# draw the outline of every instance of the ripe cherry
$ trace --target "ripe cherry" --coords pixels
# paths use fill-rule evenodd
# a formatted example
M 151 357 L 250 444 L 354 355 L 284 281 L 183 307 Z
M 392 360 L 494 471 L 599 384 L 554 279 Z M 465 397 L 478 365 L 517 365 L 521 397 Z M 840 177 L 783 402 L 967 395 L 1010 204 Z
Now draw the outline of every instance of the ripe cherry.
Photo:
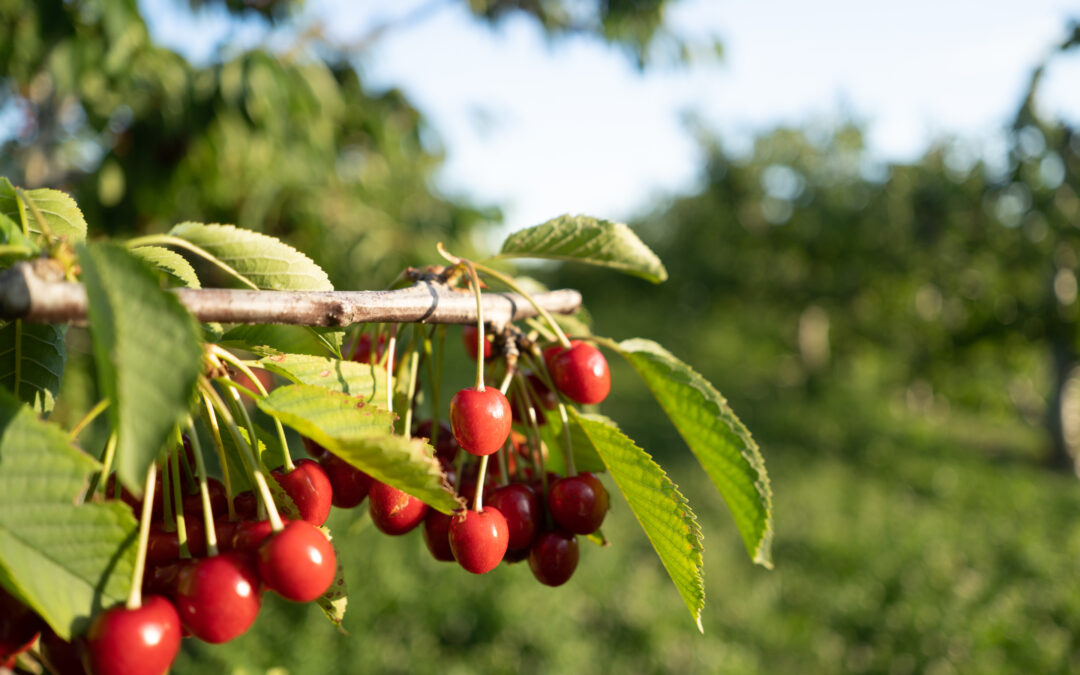
M 511 429 L 512 417 L 509 403 L 504 395 L 496 388 L 486 386 L 481 392 L 473 387 L 468 387 L 457 392 L 450 403 L 450 420 L 453 433 L 460 446 L 469 453 L 479 456 L 490 455 L 502 447 L 509 435 Z
M 271 473 L 295 504 L 302 519 L 316 526 L 324 524 L 329 515 L 333 497 L 333 489 L 329 478 L 321 466 L 313 460 L 307 458 L 296 461 L 294 470 L 286 474 L 279 469 Z
M 223 483 L 216 478 L 208 477 L 207 484 L 212 513 L 219 514 L 226 512 L 227 508 L 227 497 Z M 196 516 L 201 519 L 203 510 L 202 506 L 201 491 L 196 493 L 183 496 L 183 509 L 187 517 Z
M 273 532 L 270 520 L 254 521 L 247 520 L 238 522 L 234 528 L 231 541 L 231 549 L 240 552 L 254 553 Z
M 477 361 L 478 347 L 478 328 L 474 325 L 463 325 L 462 330 L 462 335 L 463 341 L 467 354 L 473 361 Z M 484 357 L 486 361 L 492 356 L 493 346 L 492 348 L 493 336 L 489 333 L 485 333 Z
M 302 441 L 306 452 L 314 459 L 319 460 L 328 454 L 328 452 L 324 447 L 307 437 L 302 437 Z
M 440 421 L 438 439 L 433 443 L 436 458 L 445 466 L 450 466 L 456 458 L 460 450 L 460 446 L 454 437 L 449 425 Z M 413 437 L 434 440 L 434 428 L 432 420 L 428 419 L 421 422 L 413 433 Z
M 246 519 L 256 519 L 258 510 L 258 498 L 252 490 L 248 490 L 235 494 L 233 498 L 234 510 L 239 517 Z
M 27 607 L 19 600 L 0 587 L 0 663 L 29 649 L 37 638 L 40 630 L 45 627 L 45 623 L 34 611 Z
M 328 453 L 320 462 L 331 484 L 333 496 L 332 502 L 334 506 L 341 508 L 353 508 L 359 505 L 368 495 L 372 481 L 370 476 L 336 456 Z
M 610 371 L 606 360 L 602 353 L 593 345 L 578 341 L 572 341 L 570 347 L 553 354 L 549 363 L 549 369 L 556 387 L 569 398 L 581 404 L 595 404 L 605 400 L 610 390 Z
M 575 535 L 559 531 L 551 531 L 540 534 L 534 542 L 529 552 L 529 566 L 535 578 L 542 583 L 549 586 L 560 586 L 570 578 L 575 570 L 579 559 L 578 544 Z
M 474 574 L 483 574 L 495 568 L 502 560 L 506 552 L 509 537 L 506 520 L 497 508 L 486 506 L 480 511 L 469 510 L 454 515 L 450 522 L 449 541 L 454 557 L 463 568 Z
M 560 527 L 575 534 L 591 534 L 600 528 L 609 506 L 608 494 L 602 484 L 591 474 L 586 472 L 577 475 L 559 479 L 549 484 L 548 507 L 552 517 Z
M 245 632 L 255 621 L 261 605 L 261 596 L 258 577 L 248 554 L 228 553 L 191 561 L 179 572 L 174 600 L 183 625 L 196 637 L 209 643 L 218 644 L 232 640 Z
M 164 523 L 152 523 L 150 528 L 147 546 L 146 559 L 149 564 L 163 564 L 177 560 L 180 556 L 179 534 L 177 530 L 166 531 Z M 205 555 L 206 551 L 205 529 L 200 518 L 185 518 L 185 528 L 189 553 L 196 557 Z
M 424 520 L 424 542 L 435 560 L 445 562 L 455 561 L 449 542 L 449 530 L 452 517 L 430 508 Z
M 87 636 L 87 649 L 91 671 L 96 675 L 162 675 L 169 670 L 178 652 L 181 638 L 181 629 L 179 617 L 175 608 L 166 598 L 157 595 L 144 597 L 140 608 L 128 609 L 122 605 L 115 606 L 96 616 L 90 626 Z
M 495 489 L 485 500 L 505 517 L 508 529 L 508 550 L 527 550 L 535 538 L 539 524 L 543 516 L 542 503 L 538 494 L 528 485 L 520 483 L 513 483 Z
M 376 362 L 381 360 L 385 349 L 386 335 L 379 336 L 378 345 L 375 351 L 374 358 L 372 358 L 372 340 L 370 334 L 362 334 L 356 342 L 350 359 L 355 362 L 367 364 L 374 360 Z
M 388 535 L 401 535 L 410 531 L 420 524 L 424 519 L 429 507 L 422 501 L 402 491 L 378 481 L 374 481 L 369 494 L 369 512 L 373 522 L 379 530 Z
M 288 523 L 285 528 L 264 541 L 258 552 L 258 572 L 266 586 L 276 591 L 284 598 L 298 602 L 310 602 L 322 595 L 329 587 L 335 578 L 337 567 L 336 555 L 331 544 L 319 529 L 308 522 L 300 520 Z

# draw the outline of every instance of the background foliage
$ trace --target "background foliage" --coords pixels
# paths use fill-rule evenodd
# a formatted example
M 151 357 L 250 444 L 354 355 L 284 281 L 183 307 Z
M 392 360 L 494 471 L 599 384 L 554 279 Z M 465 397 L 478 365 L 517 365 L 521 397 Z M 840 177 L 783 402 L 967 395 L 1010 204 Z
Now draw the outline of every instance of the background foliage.
M 1080 615 L 1071 582 L 1080 545 L 1076 480 L 1067 473 L 1080 432 L 1075 416 L 1080 139 L 1068 125 L 1036 115 L 1037 69 L 1008 136 L 1009 156 L 984 159 L 945 139 L 909 165 L 882 165 L 867 153 L 857 125 L 776 130 L 757 139 L 750 153 L 733 155 L 719 139 L 703 136 L 709 159 L 701 193 L 666 202 L 634 227 L 668 265 L 669 282 L 618 281 L 585 268 L 542 268 L 546 283 L 581 288 L 597 325 L 620 337 L 639 335 L 658 340 L 716 384 L 758 439 L 770 464 L 775 496 L 774 572 L 749 564 L 733 523 L 697 465 L 675 463 L 670 473 L 696 508 L 708 542 L 704 639 L 686 624 L 684 610 L 624 503 L 615 503 L 605 533 L 614 545 L 604 550 L 585 547 L 577 577 L 564 589 L 539 588 L 519 566 L 460 584 L 459 571 L 430 561 L 418 537 L 391 540 L 338 512 L 335 526 L 353 597 L 341 637 L 316 610 L 272 600 L 253 632 L 225 648 L 188 644 L 176 672 L 282 667 L 291 672 L 569 672 L 1067 672 L 1080 668 Z M 430 263 L 437 238 L 464 252 L 498 212 L 436 194 L 429 181 L 441 158 L 419 114 L 398 91 L 371 92 L 336 48 L 253 51 L 200 67 L 151 42 L 134 1 L 0 0 L 0 110 L 15 110 L 21 123 L 0 149 L 0 173 L 27 187 L 58 187 L 73 192 L 91 222 L 114 236 L 163 231 L 184 220 L 230 223 L 280 236 L 321 263 L 336 288 L 381 288 L 406 264 Z M 483 21 L 525 11 L 556 35 L 585 31 L 615 42 L 641 62 L 672 39 L 663 33 L 662 2 L 583 3 L 576 14 L 564 2 L 470 2 Z M 616 388 L 604 409 L 646 448 L 674 448 L 682 441 L 660 418 L 628 366 L 612 358 Z M 60 420 L 77 418 L 98 396 L 86 387 L 94 364 L 79 330 L 71 330 Z M 293 2 L 281 1 L 228 7 L 287 23 Z

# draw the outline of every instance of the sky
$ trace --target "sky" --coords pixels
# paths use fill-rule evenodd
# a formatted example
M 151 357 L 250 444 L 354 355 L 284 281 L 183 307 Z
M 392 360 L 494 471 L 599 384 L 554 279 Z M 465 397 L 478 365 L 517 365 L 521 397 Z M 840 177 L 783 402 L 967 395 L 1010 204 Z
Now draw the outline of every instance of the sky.
M 993 154 L 1035 66 L 1064 38 L 1069 19 L 1080 19 L 1080 9 L 1061 0 L 949 0 L 872 3 L 854 0 L 685 0 L 674 3 L 666 19 L 672 30 L 695 41 L 721 40 L 723 57 L 680 67 L 662 64 L 642 71 L 622 52 L 588 37 L 549 40 L 529 20 L 506 20 L 493 29 L 474 20 L 458 3 L 444 3 L 418 20 L 393 27 L 357 55 L 357 64 L 370 88 L 400 87 L 427 118 L 447 157 L 436 183 L 443 192 L 503 208 L 507 229 L 526 227 L 566 212 L 628 220 L 666 197 L 693 191 L 700 180 L 703 156 L 685 120 L 690 113 L 735 150 L 748 148 L 754 134 L 779 124 L 828 124 L 853 118 L 864 124 L 872 151 L 883 160 L 914 160 L 934 138 L 957 137 Z M 235 50 L 270 38 L 257 24 L 231 25 L 211 13 L 189 22 L 174 10 L 176 0 L 142 0 L 154 37 L 196 59 L 211 59 L 215 45 L 227 41 Z M 352 43 L 378 25 L 402 17 L 431 0 L 307 0 L 301 22 L 318 22 L 332 39 Z M 1051 61 L 1040 102 L 1046 111 L 1080 122 L 1080 48 Z

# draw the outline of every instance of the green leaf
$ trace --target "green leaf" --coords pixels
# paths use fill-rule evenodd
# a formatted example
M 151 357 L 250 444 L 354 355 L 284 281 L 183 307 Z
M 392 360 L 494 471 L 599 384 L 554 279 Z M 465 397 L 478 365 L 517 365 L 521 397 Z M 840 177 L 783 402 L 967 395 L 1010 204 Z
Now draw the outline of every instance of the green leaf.
M 702 533 L 688 502 L 662 469 L 647 453 L 621 432 L 611 419 L 597 415 L 585 415 L 571 408 L 571 424 L 579 428 L 583 436 L 602 459 L 684 600 L 700 630 L 702 630 L 701 614 L 705 601 L 702 554 Z
M 525 257 L 576 261 L 614 269 L 658 283 L 667 279 L 667 271 L 654 252 L 645 245 L 629 227 L 624 224 L 583 216 L 563 215 L 536 226 L 512 233 L 504 242 L 498 258 Z
M 358 363 L 325 357 L 294 354 L 280 354 L 265 357 L 259 361 L 265 368 L 290 380 L 294 383 L 316 385 L 372 401 L 378 396 L 385 397 L 386 375 L 385 369 L 376 365 Z
M 330 291 L 333 287 L 324 271 L 304 254 L 273 237 L 228 225 L 186 222 L 174 226 L 169 234 L 183 239 L 209 252 L 221 262 L 230 267 L 261 290 L 297 290 Z
M 237 325 L 226 332 L 219 341 L 222 346 L 250 351 L 262 354 L 274 354 L 278 353 L 301 354 L 322 357 L 339 354 L 344 334 L 344 330 L 325 328 L 274 324 Z
M 39 413 L 51 413 L 58 392 L 65 364 L 66 352 L 65 337 L 66 327 L 48 324 L 35 324 L 17 320 L 0 323 L 0 384 Z
M 546 423 L 539 427 L 540 436 L 548 450 L 548 458 L 546 462 L 546 469 L 563 475 L 567 474 L 565 458 L 565 439 L 562 423 L 557 410 L 545 410 Z M 606 470 L 604 463 L 577 425 L 571 424 L 570 428 L 571 446 L 573 450 L 575 467 L 578 471 L 601 472 Z
M 176 280 L 182 285 L 189 288 L 201 288 L 201 284 L 193 267 L 183 256 L 167 248 L 158 246 L 141 246 L 129 250 L 132 254 Z
M 342 634 L 347 634 L 342 625 L 348 602 L 346 581 L 345 581 L 343 564 L 339 558 L 334 580 L 326 592 L 315 601 L 328 619 Z M 323 527 L 319 529 L 330 539 L 327 528 Z
M 339 392 L 312 385 L 289 385 L 276 389 L 257 401 L 259 408 L 322 446 L 334 454 L 380 481 L 398 488 L 418 498 L 439 511 L 449 513 L 464 507 L 446 480 L 432 447 L 421 440 L 392 434 L 391 430 L 395 415 L 385 409 Z
M 89 302 L 88 313 L 93 350 L 101 387 L 111 404 L 108 410 L 111 423 L 118 433 L 116 467 L 122 483 L 138 495 L 147 469 L 167 441 L 174 426 L 185 418 L 201 366 L 200 332 L 193 319 L 173 294 L 161 288 L 153 272 L 124 248 L 105 242 L 80 248 L 79 257 Z
M 733 515 L 746 547 L 754 562 L 771 569 L 771 546 L 773 531 L 771 487 L 760 450 L 745 427 L 732 412 L 723 396 L 702 376 L 654 342 L 642 339 L 630 339 L 611 346 L 624 356 L 641 376 L 669 418 L 721 493 Z
M 20 225 L 9 217 L 0 212 L 0 264 L 6 265 L 19 260 L 25 260 L 36 256 L 41 252 L 38 244 L 24 234 Z
M 88 474 L 101 468 L 95 460 L 71 446 L 65 433 L 57 426 L 38 420 L 34 413 L 7 392 L 0 390 L 0 583 L 34 609 L 66 640 L 83 629 L 86 621 L 103 608 L 125 600 L 128 593 L 135 557 L 136 523 L 127 506 L 120 502 L 74 505 L 87 486 Z
M 0 177 L 0 213 L 20 224 L 25 223 L 29 232 L 41 235 L 47 229 L 51 235 L 65 237 L 71 242 L 76 243 L 85 240 L 87 227 L 84 216 L 71 196 L 58 190 L 43 188 L 22 191 L 23 198 L 6 178 Z

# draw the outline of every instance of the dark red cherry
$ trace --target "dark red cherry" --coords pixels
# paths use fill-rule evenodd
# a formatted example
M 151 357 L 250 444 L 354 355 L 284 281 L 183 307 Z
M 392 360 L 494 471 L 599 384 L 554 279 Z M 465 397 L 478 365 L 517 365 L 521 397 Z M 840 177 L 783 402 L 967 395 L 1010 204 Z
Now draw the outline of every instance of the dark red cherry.
M 402 491 L 375 480 L 369 493 L 369 512 L 373 522 L 379 530 L 388 535 L 402 535 L 417 527 L 424 519 L 429 507 L 422 501 Z
M 577 475 L 560 479 L 549 485 L 548 507 L 554 521 L 562 528 L 575 534 L 591 534 L 600 528 L 609 506 L 608 495 L 602 484 L 595 477 L 588 473 L 582 473 Z
M 322 595 L 329 587 L 335 578 L 337 569 L 336 555 L 331 544 L 319 529 L 307 521 L 300 520 L 291 522 L 269 538 L 260 546 L 258 554 L 258 573 L 265 585 L 278 593 L 284 598 L 298 602 L 310 602 Z
M 570 348 L 562 350 L 552 357 L 549 366 L 555 386 L 569 398 L 581 404 L 595 404 L 605 400 L 610 390 L 610 374 L 607 362 L 602 353 L 593 345 L 578 341 L 573 341 Z
M 4 588 L 0 586 L 0 663 L 10 658 L 29 649 L 37 638 L 39 632 L 47 625 L 37 614 L 18 599 L 8 593 Z
M 241 521 L 236 524 L 233 531 L 230 548 L 238 552 L 254 553 L 273 532 L 270 520 L 260 521 Z
M 381 360 L 386 347 L 386 335 L 379 336 L 378 345 L 373 359 L 372 354 L 372 340 L 370 334 L 362 334 L 356 342 L 350 359 L 355 362 L 368 364 L 372 361 L 377 362 Z
M 477 361 L 478 347 L 478 328 L 474 325 L 463 325 L 462 330 L 462 336 L 465 349 L 468 355 L 473 361 Z M 493 336 L 489 333 L 485 332 L 484 356 L 485 360 L 490 359 L 492 355 L 492 348 Z
M 336 456 L 328 453 L 319 461 L 331 484 L 333 497 L 332 502 L 334 506 L 341 508 L 354 508 L 364 501 L 369 492 L 372 481 L 370 476 Z
M 449 425 L 444 422 L 439 422 L 439 430 L 438 439 L 434 441 L 434 429 L 432 420 L 428 419 L 420 422 L 413 434 L 415 438 L 426 438 L 433 442 L 436 458 L 445 466 L 450 466 L 456 458 L 460 450 L 460 446 L 454 437 Z
M 212 514 L 219 515 L 227 512 L 227 497 L 223 483 L 216 478 L 208 477 L 207 484 Z M 197 516 L 201 519 L 202 511 L 202 503 L 201 492 L 183 496 L 183 509 L 187 517 Z
M 48 666 L 46 670 L 54 675 L 85 675 L 86 671 L 83 661 L 84 646 L 81 640 L 76 639 L 72 642 L 63 641 L 51 628 L 46 627 L 42 632 L 39 644 L 39 652 Z
M 511 430 L 512 416 L 509 404 L 506 398 L 497 388 L 485 387 L 483 391 L 468 387 L 457 392 L 450 403 L 450 421 L 453 434 L 461 448 L 474 455 L 480 456 L 489 455 L 500 449 L 506 441 Z
M 424 541 L 433 558 L 438 561 L 449 562 L 455 560 L 449 541 L 449 531 L 451 520 L 451 516 L 442 513 L 433 509 L 429 509 L 424 521 Z
M 174 600 L 183 625 L 196 637 L 206 642 L 218 644 L 232 640 L 245 632 L 255 621 L 261 605 L 261 596 L 258 576 L 249 556 L 237 553 L 226 553 L 190 562 L 179 572 Z
M 159 595 L 171 598 L 175 591 L 179 573 L 191 560 L 182 560 L 158 564 L 147 564 L 144 572 L 142 592 L 146 595 Z
M 181 638 L 181 630 L 179 617 L 173 605 L 164 597 L 153 595 L 143 598 L 142 606 L 136 609 L 128 609 L 123 605 L 115 606 L 94 617 L 87 634 L 87 650 L 90 669 L 95 675 L 162 675 L 169 670 L 178 652 Z
M 235 513 L 241 518 L 251 520 L 257 518 L 258 508 L 258 498 L 252 490 L 247 490 L 234 495 L 233 500 Z
M 463 568 L 474 574 L 483 574 L 495 568 L 502 560 L 506 552 L 509 535 L 505 518 L 495 507 L 486 506 L 480 511 L 467 510 L 454 515 L 450 522 L 449 541 L 454 557 Z
M 152 523 L 150 528 L 147 547 L 146 559 L 149 564 L 162 564 L 172 562 L 180 558 L 179 532 L 174 528 L 172 532 L 166 531 L 164 523 Z M 195 557 L 203 556 L 206 552 L 205 530 L 201 517 L 195 518 L 185 517 L 185 528 L 189 553 Z
M 306 452 L 314 459 L 319 460 L 328 454 L 328 452 L 324 447 L 307 437 L 302 437 L 302 441 Z
M 538 494 L 528 485 L 520 483 L 512 483 L 498 488 L 485 498 L 485 503 L 499 510 L 506 520 L 508 531 L 508 549 L 513 550 L 528 549 L 535 537 L 543 516 L 542 502 Z
M 579 551 L 576 537 L 572 534 L 559 531 L 548 531 L 540 534 L 534 542 L 529 552 L 529 566 L 535 578 L 542 583 L 549 586 L 560 586 L 570 578 L 575 570 L 579 559 Z
M 293 470 L 285 475 L 280 468 L 271 473 L 295 504 L 302 519 L 316 526 L 324 524 L 329 515 L 333 499 L 333 488 L 327 475 L 318 462 L 305 458 L 297 461 Z
M 218 548 L 220 553 L 231 552 L 233 544 L 233 538 L 238 522 L 234 521 L 230 521 L 222 517 L 215 521 L 214 524 Z

